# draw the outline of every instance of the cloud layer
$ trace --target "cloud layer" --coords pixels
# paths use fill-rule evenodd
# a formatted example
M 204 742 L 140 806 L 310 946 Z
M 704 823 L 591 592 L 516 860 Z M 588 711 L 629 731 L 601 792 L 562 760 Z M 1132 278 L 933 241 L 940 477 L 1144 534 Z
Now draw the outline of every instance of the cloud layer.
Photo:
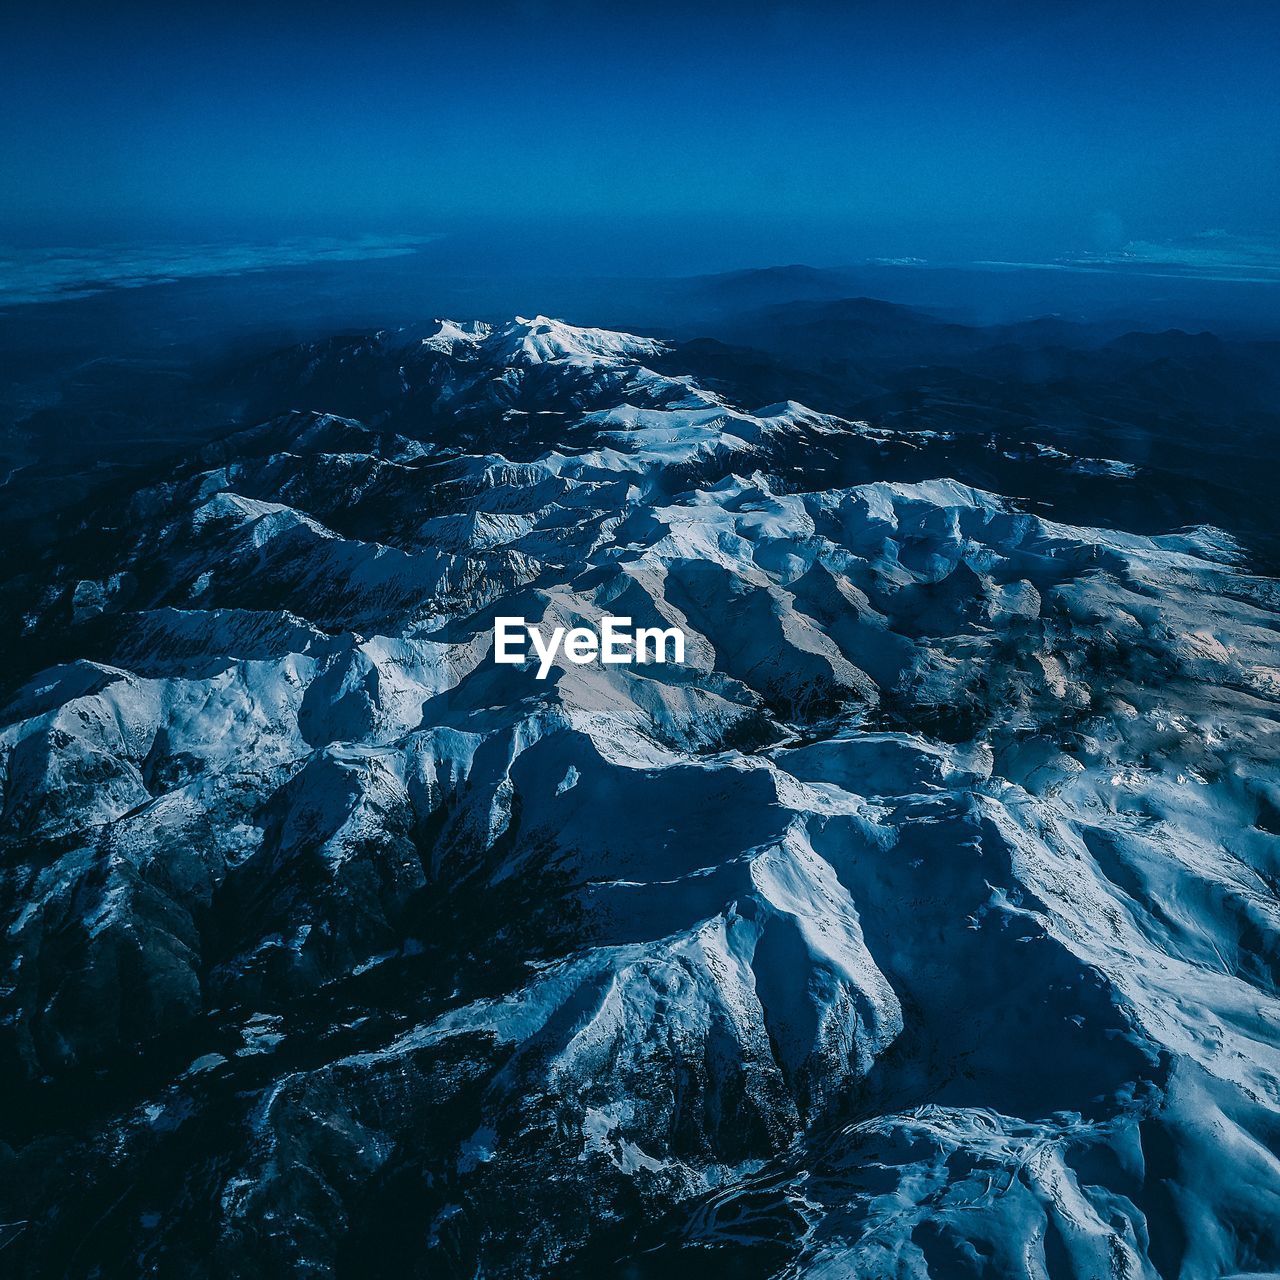
M 189 245 L 140 244 L 93 247 L 0 248 L 0 306 L 82 297 L 114 288 L 136 288 L 193 277 L 237 275 L 248 272 L 325 262 L 364 260 L 409 255 L 436 236 L 398 236 L 326 237 L 297 237 L 270 243 L 208 243 Z

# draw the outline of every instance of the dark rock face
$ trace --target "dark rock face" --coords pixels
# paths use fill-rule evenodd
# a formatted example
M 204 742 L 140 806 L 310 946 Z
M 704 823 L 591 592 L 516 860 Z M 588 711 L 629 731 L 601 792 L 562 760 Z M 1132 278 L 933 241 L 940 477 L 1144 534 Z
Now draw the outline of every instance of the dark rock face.
M 679 348 L 541 319 L 333 343 L 285 354 L 252 375 L 369 419 L 296 412 L 225 438 L 100 514 L 92 536 L 73 539 L 32 612 L 0 729 L 0 1085 L 0 1259 L 19 1276 L 576 1275 L 1213 1276 L 1279 1267 L 1277 990 L 1277 585 L 1245 571 L 1231 538 L 1209 527 L 1150 537 L 1056 523 L 967 483 L 896 475 L 961 470 L 970 445 L 933 432 L 889 431 L 783 402 L 749 412 L 680 369 Z M 608 667 L 557 662 L 549 678 L 491 661 L 494 616 L 593 626 L 607 613 L 686 632 L 685 664 Z M 1135 470 L 1090 458 L 1098 486 L 1138 485 Z

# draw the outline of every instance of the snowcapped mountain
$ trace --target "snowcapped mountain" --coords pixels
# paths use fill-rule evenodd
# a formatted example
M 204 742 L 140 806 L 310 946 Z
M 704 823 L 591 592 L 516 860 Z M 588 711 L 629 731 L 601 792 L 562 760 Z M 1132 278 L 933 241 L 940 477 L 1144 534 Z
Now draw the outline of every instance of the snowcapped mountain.
M 307 407 L 221 439 L 98 515 L 91 537 L 72 538 L 26 625 L 27 645 L 49 655 L 0 712 L 0 1071 L 19 1120 L 0 1157 L 13 1274 L 580 1276 L 627 1275 L 1201 1277 L 1280 1270 L 1280 776 L 1280 586 L 1251 573 L 1232 538 L 1207 526 L 1148 536 L 1056 522 L 1032 503 L 947 478 L 944 434 L 881 429 L 786 402 L 749 407 L 684 367 L 679 346 L 540 318 L 318 344 L 272 366 Z M 549 678 L 492 660 L 494 618 L 592 627 L 607 613 L 687 635 L 684 664 L 611 667 L 558 660 Z M 1047 447 L 1032 463 L 1133 485 L 1136 469 Z M 315 402 L 338 389 L 372 407 L 364 421 Z

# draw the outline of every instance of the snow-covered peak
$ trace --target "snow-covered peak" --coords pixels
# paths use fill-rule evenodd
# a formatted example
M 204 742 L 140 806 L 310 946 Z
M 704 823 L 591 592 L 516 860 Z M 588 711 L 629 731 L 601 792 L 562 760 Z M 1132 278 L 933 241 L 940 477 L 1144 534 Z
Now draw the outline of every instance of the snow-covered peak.
M 435 322 L 440 326 L 437 332 L 421 340 L 421 347 L 448 355 L 458 355 L 460 351 L 478 346 L 492 331 L 491 326 L 481 321 L 472 321 L 460 323 L 447 319 L 440 319 Z
M 487 345 L 494 357 L 510 364 L 531 365 L 576 358 L 602 363 L 636 361 L 660 355 L 668 349 L 667 344 L 654 339 L 612 330 L 574 326 L 539 314 L 531 319 L 520 317 L 492 333 Z
M 576 326 L 542 315 L 531 318 L 517 317 L 505 324 L 496 327 L 481 321 L 436 320 L 438 330 L 420 341 L 421 348 L 453 356 L 473 351 L 494 367 L 526 366 L 573 359 L 602 363 L 631 363 L 659 355 L 669 349 L 669 344 L 647 337 L 605 329 Z

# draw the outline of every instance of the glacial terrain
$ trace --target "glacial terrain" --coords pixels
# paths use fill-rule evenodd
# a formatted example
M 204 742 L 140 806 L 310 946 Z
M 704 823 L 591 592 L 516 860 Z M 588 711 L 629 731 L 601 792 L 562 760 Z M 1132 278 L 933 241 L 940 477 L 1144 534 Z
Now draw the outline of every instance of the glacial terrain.
M 885 398 L 864 420 L 785 398 L 829 385 L 817 361 L 788 393 L 785 367 L 744 375 L 734 351 L 535 319 L 450 322 L 291 347 L 244 370 L 235 394 L 289 406 L 118 486 L 27 562 L 4 566 L 12 640 L 0 721 L 0 1266 L 14 1277 L 805 1277 L 1187 1280 L 1280 1271 L 1280 591 L 1236 529 L 1172 520 L 1152 465 L 1095 430 L 1010 432 Z M 595 627 L 606 613 L 686 632 L 684 665 L 511 667 L 492 662 L 494 617 Z M 1114 365 L 1155 344 L 1140 334 L 1099 357 Z M 959 359 L 956 334 L 937 329 L 935 359 Z

